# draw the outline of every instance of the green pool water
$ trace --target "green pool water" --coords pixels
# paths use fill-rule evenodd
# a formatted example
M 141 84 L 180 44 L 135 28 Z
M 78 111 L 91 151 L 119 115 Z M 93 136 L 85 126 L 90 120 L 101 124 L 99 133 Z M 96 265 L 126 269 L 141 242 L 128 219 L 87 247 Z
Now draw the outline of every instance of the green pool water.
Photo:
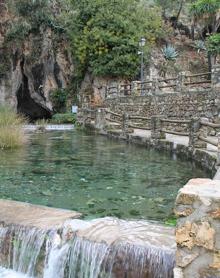
M 122 218 L 142 218 L 162 221 L 171 215 L 174 201 L 178 191 L 190 178 L 200 177 L 209 177 L 210 175 L 186 161 L 177 160 L 168 154 L 131 145 L 122 142 L 110 140 L 104 137 L 87 134 L 77 131 L 67 132 L 52 132 L 30 135 L 29 143 L 23 149 L 14 151 L 0 151 L 0 198 L 4 198 L 61 208 L 72 209 L 83 213 L 85 217 L 90 218 L 109 216 L 116 216 Z

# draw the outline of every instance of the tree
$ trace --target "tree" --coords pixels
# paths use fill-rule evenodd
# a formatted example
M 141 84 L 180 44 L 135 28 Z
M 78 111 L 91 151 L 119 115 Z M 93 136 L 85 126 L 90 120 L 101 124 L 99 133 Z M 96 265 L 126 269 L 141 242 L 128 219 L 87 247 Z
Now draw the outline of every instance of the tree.
M 192 4 L 190 10 L 193 17 L 196 23 L 202 22 L 205 26 L 207 30 L 211 28 L 210 33 L 216 33 L 218 29 L 220 26 L 220 17 L 217 16 L 219 12 L 220 8 L 220 1 L 218 0 L 198 0 Z
M 194 19 L 195 24 L 198 23 L 203 23 L 207 33 L 214 34 L 218 31 L 218 29 L 220 26 L 220 17 L 218 16 L 220 8 L 220 1 L 218 0 L 198 0 L 191 4 L 191 8 L 190 10 L 192 15 Z M 210 46 L 210 47 L 208 51 L 208 57 L 209 71 L 211 71 L 212 65 L 212 63 L 215 63 L 215 57 L 216 55 L 213 56 L 214 52 L 209 50 L 213 48 Z M 210 37 L 209 45 L 213 45 L 214 42 L 216 42 L 215 38 L 216 38 L 214 35 L 213 40 Z M 202 33 L 201 35 L 204 41 L 205 38 Z
M 75 14 L 71 15 L 73 19 L 69 28 L 69 32 L 72 43 L 72 48 L 78 70 L 81 73 L 89 68 L 93 75 L 98 76 L 119 76 L 127 78 L 132 78 L 137 75 L 139 70 L 138 43 L 141 37 L 151 37 L 152 42 L 154 33 L 158 37 L 162 35 L 162 22 L 156 11 L 147 13 L 146 7 L 135 0 L 116 0 L 112 1 L 106 0 L 71 0 L 71 4 L 72 10 L 76 10 Z

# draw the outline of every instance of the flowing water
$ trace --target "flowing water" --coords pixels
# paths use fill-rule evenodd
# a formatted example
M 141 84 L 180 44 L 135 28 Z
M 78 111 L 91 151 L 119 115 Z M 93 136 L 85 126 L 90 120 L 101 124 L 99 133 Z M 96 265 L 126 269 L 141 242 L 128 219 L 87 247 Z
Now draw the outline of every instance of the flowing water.
M 71 132 L 60 132 L 34 133 L 30 138 L 30 142 L 25 149 L 14 151 L 5 151 L 0 153 L 0 198 L 10 199 L 48 206 L 64 208 L 78 211 L 88 218 L 93 218 L 109 216 L 114 216 L 124 219 L 150 219 L 162 221 L 168 217 L 172 212 L 173 205 L 179 188 L 185 184 L 191 177 L 209 177 L 210 175 L 186 161 L 182 161 L 168 154 L 142 148 L 116 141 L 110 140 L 104 137 L 87 134 L 75 131 Z
M 62 232 L 54 230 L 50 231 L 46 231 L 34 228 L 23 228 L 16 226 L 4 227 L 0 228 L 0 249 L 1 253 L 0 260 L 0 277 L 4 278 L 8 277 L 47 278 L 119 278 L 123 277 L 144 278 L 171 278 L 174 261 L 175 245 L 174 240 L 173 229 L 145 221 L 126 221 L 113 218 L 105 218 L 88 221 L 82 220 L 71 220 L 65 223 Z

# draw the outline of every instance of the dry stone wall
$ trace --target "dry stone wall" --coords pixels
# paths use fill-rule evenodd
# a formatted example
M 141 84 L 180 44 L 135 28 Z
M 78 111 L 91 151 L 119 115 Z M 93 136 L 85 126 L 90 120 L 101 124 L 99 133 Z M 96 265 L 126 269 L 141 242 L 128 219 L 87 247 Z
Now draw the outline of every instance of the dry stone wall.
M 220 278 L 220 182 L 216 180 L 202 179 L 195 179 L 188 182 L 189 183 L 180 190 L 176 200 L 175 214 L 179 217 L 176 229 L 176 240 L 177 246 L 176 263 L 177 267 L 175 271 L 175 278 L 186 278 L 190 277 L 197 278 Z
M 181 118 L 204 117 L 210 120 L 218 120 L 219 115 L 220 111 L 220 94 L 216 91 L 212 90 L 206 91 L 197 91 L 178 93 L 163 93 L 150 96 L 136 96 L 132 97 L 110 98 L 105 100 L 105 105 L 112 111 L 117 113 L 121 113 L 125 112 L 131 115 L 137 115 L 141 116 L 150 117 L 154 115 L 163 115 L 168 118 Z

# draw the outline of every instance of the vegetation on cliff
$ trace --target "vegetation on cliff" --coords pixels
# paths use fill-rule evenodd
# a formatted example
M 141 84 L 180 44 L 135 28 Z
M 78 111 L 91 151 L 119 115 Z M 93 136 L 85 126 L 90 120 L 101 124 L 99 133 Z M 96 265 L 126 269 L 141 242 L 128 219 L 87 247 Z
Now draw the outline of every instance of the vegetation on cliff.
M 19 147 L 23 145 L 25 140 L 25 135 L 23 129 L 23 124 L 25 123 L 25 119 L 21 116 L 18 116 L 15 111 L 6 106 L 0 106 L 0 148 L 3 149 L 8 149 L 15 148 Z
M 94 76 L 121 76 L 130 78 L 134 78 L 138 72 L 139 58 L 138 53 L 139 47 L 138 43 L 142 36 L 146 37 L 148 42 L 148 46 L 152 44 L 158 39 L 162 38 L 164 34 L 163 25 L 159 9 L 150 7 L 144 3 L 142 4 L 134 0 L 117 0 L 113 1 L 103 0 L 97 0 L 93 1 L 85 0 L 80 1 L 76 0 L 71 0 L 71 7 L 76 11 L 72 18 L 69 30 L 69 33 L 71 38 L 72 48 L 78 71 L 83 72 L 89 68 L 91 72 Z

